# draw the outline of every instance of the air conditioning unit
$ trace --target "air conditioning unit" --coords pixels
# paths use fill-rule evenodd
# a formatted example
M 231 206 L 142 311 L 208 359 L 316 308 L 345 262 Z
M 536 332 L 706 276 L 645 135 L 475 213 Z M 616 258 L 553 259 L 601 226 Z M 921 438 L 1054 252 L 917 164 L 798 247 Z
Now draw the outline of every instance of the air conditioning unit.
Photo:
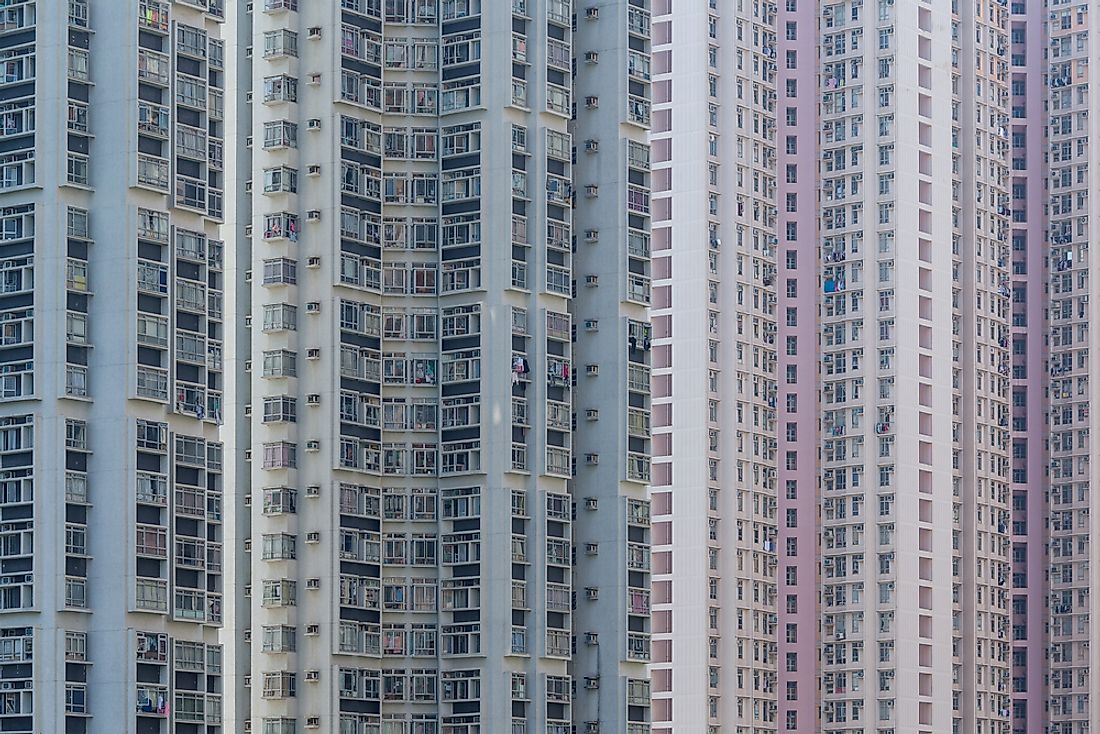
M 599 276 L 594 274 L 589 274 L 585 276 L 585 285 L 588 287 L 598 287 Z
M 311 590 L 315 590 L 320 589 L 321 583 L 320 578 L 308 578 L 306 584 L 306 588 Z
M 252 103 L 254 98 L 254 94 L 252 91 L 248 91 L 245 95 L 245 99 L 246 103 Z
M 306 451 L 315 452 L 320 450 L 320 440 L 311 440 L 306 442 Z
M 306 538 L 306 543 L 316 543 L 320 542 L 320 531 L 312 531 L 307 533 Z
M 588 645 L 598 645 L 598 633 L 594 632 L 585 632 L 585 643 Z
M 321 72 L 315 72 L 308 75 L 308 83 L 312 85 L 319 85 L 321 81 Z
M 591 556 L 598 555 L 598 543 L 585 543 L 585 554 Z
M 243 541 L 243 545 L 245 552 L 250 552 L 252 547 L 252 543 L 251 538 L 247 538 Z
M 599 688 L 599 679 L 598 675 L 593 677 L 585 677 L 584 688 L 590 690 L 595 690 Z
M 246 328 L 251 328 L 252 324 L 252 318 L 251 314 L 249 314 L 245 316 L 244 320 L 244 324 Z
M 598 96 L 591 95 L 593 96 L 585 96 L 585 102 L 587 109 L 594 109 L 598 108 L 599 103 Z
M 598 588 L 594 587 L 585 587 L 585 595 L 588 600 L 597 600 L 599 597 L 599 592 Z
M 320 497 L 320 485 L 308 485 L 306 488 L 306 497 Z
M 321 306 L 320 302 L 312 301 L 314 302 L 307 302 L 306 307 L 306 313 L 316 314 L 321 312 Z
M 253 54 L 253 47 L 250 45 L 245 47 L 245 57 L 248 58 L 252 58 Z
M 585 509 L 588 510 L 593 511 L 598 509 L 598 498 L 594 497 L 586 497 L 584 501 Z
M 595 364 L 587 364 L 586 367 L 586 374 L 590 376 L 594 376 L 598 375 L 599 371 L 599 365 Z
M 251 629 L 245 629 L 243 633 L 243 637 L 245 642 L 250 642 L 252 638 L 252 634 Z
M 245 675 L 244 678 L 244 685 L 246 688 L 251 686 L 251 675 Z
M 599 7 L 588 7 L 585 11 L 585 15 L 586 19 L 591 20 L 597 20 L 599 17 Z
M 243 593 L 245 598 L 251 598 L 251 594 L 252 588 L 251 584 L 246 584 L 243 588 Z
M 587 465 L 594 466 L 599 464 L 599 454 L 595 453 L 589 453 L 585 455 L 585 460 Z
M 246 237 L 251 237 L 253 230 L 252 225 L 246 225 L 244 228 L 244 233 Z
M 312 40 L 316 40 L 322 38 L 322 28 L 319 26 L 313 26 L 308 29 L 308 38 Z
M 320 631 L 320 625 L 316 624 L 307 625 L 305 634 L 307 635 L 314 636 L 318 635 Z
M 317 670 L 308 670 L 305 674 L 305 681 L 315 682 L 320 679 L 320 672 Z
M 585 62 L 588 63 L 598 63 L 599 55 L 597 51 L 587 51 L 584 56 Z
M 312 394 L 307 394 L 307 405 L 319 405 L 321 402 L 321 398 L 320 394 Z
M 249 359 L 244 361 L 244 371 L 247 372 L 251 372 L 252 368 L 252 360 Z
M 320 717 L 316 716 L 307 717 L 306 724 L 306 728 L 320 728 Z
M 592 421 L 598 420 L 599 416 L 599 409 L 586 409 L 585 413 L 587 420 Z
M 321 217 L 321 213 L 320 210 L 308 210 L 306 217 L 307 221 L 320 221 Z
M 318 118 L 310 118 L 307 122 L 307 129 L 315 131 L 321 129 L 321 120 Z
M 321 166 L 316 164 L 307 166 L 307 175 L 314 176 L 319 176 L 321 172 Z
M 586 242 L 593 243 L 599 241 L 599 231 L 595 229 L 589 229 L 585 231 L 585 238 Z
M 598 140 L 593 139 L 589 139 L 584 142 L 585 151 L 591 153 L 598 152 L 599 148 L 599 144 Z
M 253 189 L 253 184 L 251 180 L 247 180 L 244 185 L 244 189 L 246 193 L 251 193 Z
M 244 734 L 250 734 L 252 730 L 252 723 L 250 719 L 246 719 L 243 723 L 243 730 Z M 250 676 L 246 676 L 249 681 L 246 685 L 250 684 Z
M 586 331 L 598 331 L 599 327 L 599 321 L 595 319 L 588 319 L 584 321 L 584 326 Z
M 244 276 L 244 280 L 249 283 L 252 282 L 252 271 L 253 270 L 249 269 L 245 271 Z
M 600 721 L 586 721 L 585 724 L 585 734 L 599 734 L 600 730 Z
M 252 453 L 251 449 L 246 449 L 244 453 L 245 462 L 246 461 L 251 461 L 252 457 Z
M 319 359 L 322 351 L 318 348 L 308 348 L 307 351 L 307 359 Z
M 252 148 L 253 144 L 253 136 L 250 135 L 245 137 L 245 147 L 248 148 Z
M 321 256 L 312 256 L 307 259 L 307 267 L 312 268 L 319 268 L 321 264 Z
M 252 498 L 251 494 L 245 494 L 243 501 L 244 506 L 249 507 L 252 505 Z

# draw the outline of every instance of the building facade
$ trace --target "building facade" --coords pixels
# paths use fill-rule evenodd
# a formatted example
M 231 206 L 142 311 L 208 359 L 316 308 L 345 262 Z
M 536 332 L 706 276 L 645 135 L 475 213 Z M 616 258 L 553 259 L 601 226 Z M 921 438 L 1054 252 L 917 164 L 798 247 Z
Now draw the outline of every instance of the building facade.
M 1010 725 L 1010 337 L 1009 10 L 998 2 L 971 7 L 895 2 L 785 3 L 710 3 L 655 10 L 655 166 L 672 161 L 671 186 L 656 173 L 654 343 L 668 337 L 671 357 L 656 352 L 654 478 L 655 610 L 672 612 L 669 629 L 661 616 L 653 671 L 655 726 L 695 731 L 1008 732 Z
M 110 0 L 8 0 L 0 13 L 0 730 L 18 734 L 128 732 L 389 734 L 735 732 L 1082 734 L 1100 727 L 1092 677 L 1100 645 L 1089 611 L 1095 579 L 1092 377 L 1091 145 L 1087 66 L 1096 54 L 1085 5 L 901 2 L 558 0 Z
M 308 2 L 265 0 L 238 7 L 229 32 L 237 76 L 233 180 L 241 186 L 230 216 L 237 257 L 248 261 L 237 298 L 244 337 L 236 341 L 235 486 L 244 503 L 233 523 L 249 558 L 235 565 L 234 617 L 232 715 L 235 730 L 280 734 L 316 730 L 349 734 L 510 732 L 649 731 L 649 366 L 649 11 L 640 1 L 575 7 L 568 2 Z
M 666 2 L 655 5 L 654 62 L 657 75 L 654 98 L 655 285 L 653 310 L 655 431 L 653 494 L 657 656 L 653 662 L 655 731 L 776 731 L 777 640 L 776 291 L 775 6 L 758 2 L 739 7 L 697 3 L 688 8 Z
M 3 471 L 0 640 L 3 677 L 0 727 L 10 732 L 221 732 L 222 728 L 222 558 L 224 338 L 222 215 L 225 88 L 222 3 L 143 2 L 72 3 L 9 2 L 0 11 L 3 184 L 0 189 L 3 212 L 2 377 Z

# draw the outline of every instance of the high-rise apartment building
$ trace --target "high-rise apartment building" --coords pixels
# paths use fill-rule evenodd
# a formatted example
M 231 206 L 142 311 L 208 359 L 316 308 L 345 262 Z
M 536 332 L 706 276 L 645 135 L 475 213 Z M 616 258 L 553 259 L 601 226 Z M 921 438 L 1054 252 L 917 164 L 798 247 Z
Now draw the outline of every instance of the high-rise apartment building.
M 1028 697 L 1019 699 L 1015 726 L 1022 731 L 1045 710 L 1052 734 L 1076 734 L 1100 727 L 1095 677 L 1100 641 L 1090 603 L 1097 585 L 1097 508 L 1091 491 L 1100 479 L 1090 439 L 1098 430 L 1098 415 L 1089 408 L 1097 398 L 1096 331 L 1089 328 L 1099 312 L 1092 290 L 1097 282 L 1096 262 L 1089 254 L 1099 199 L 1090 192 L 1096 181 L 1098 148 L 1091 143 L 1097 130 L 1095 98 L 1089 95 L 1088 65 L 1096 59 L 1096 38 L 1090 31 L 1088 5 L 1049 6 L 1049 13 L 1013 28 L 1014 53 L 1021 54 L 1020 91 L 1036 93 L 1016 102 L 1028 127 L 1020 127 L 1021 152 L 1030 175 L 1013 194 L 1030 197 L 1046 194 L 1047 232 L 1042 232 L 1038 206 L 1016 230 L 1023 262 L 1013 289 L 1020 321 L 1014 337 L 1020 346 L 1013 400 L 1020 423 L 1013 452 L 1020 457 L 1018 533 L 1023 540 L 1016 550 L 1019 612 L 1019 666 L 1014 686 Z M 1039 314 L 1048 315 L 1045 344 L 1031 337 Z M 1046 81 L 1047 118 L 1037 124 L 1039 87 Z M 1041 631 L 1034 619 L 1049 620 L 1046 661 L 1040 655 Z M 1047 414 L 1030 412 L 1031 404 L 1040 396 L 1050 396 Z M 1032 154 L 1039 125 L 1045 125 L 1048 146 Z M 1046 488 L 1047 511 L 1033 518 L 1028 511 L 1041 506 Z M 1047 664 L 1043 681 L 1028 668 Z M 1048 36 L 1034 40 L 1039 23 L 1044 23 Z M 1045 568 L 1045 578 L 1032 570 L 1045 559 Z M 1047 558 L 1043 559 L 1044 539 L 1049 542 Z M 1036 305 L 1040 293 L 1047 298 Z M 1044 526 L 1036 518 L 1048 518 Z
M 3 288 L 0 297 L 0 538 L 0 729 L 11 732 L 222 732 L 221 661 L 223 454 L 219 428 L 223 418 L 223 248 L 218 236 L 223 186 L 224 45 L 220 39 L 222 3 L 42 1 L 16 0 L 0 7 L 0 180 Z
M 228 176 L 240 186 L 229 215 L 240 275 L 237 299 L 247 335 L 235 341 L 240 420 L 234 429 L 236 490 L 243 502 L 232 522 L 251 558 L 234 566 L 234 589 L 251 600 L 233 604 L 231 717 L 236 730 L 278 734 L 311 731 L 428 734 L 649 732 L 649 378 L 651 343 L 649 328 L 649 13 L 644 2 L 421 0 L 259 0 L 239 4 L 229 32 L 236 63 L 235 155 Z
M 655 110 L 651 144 L 654 152 L 654 385 L 655 427 L 653 480 L 655 595 L 654 730 L 658 732 L 776 731 L 776 352 L 775 61 L 774 4 L 761 2 L 725 6 L 713 1 L 685 7 L 665 1 L 654 7 Z
M 1007 732 L 1009 716 L 1009 139 L 1008 9 L 1001 4 L 863 3 L 720 3 L 655 11 L 655 200 L 670 199 L 655 221 L 656 432 L 654 482 L 656 613 L 669 601 L 671 628 L 660 627 L 654 676 L 655 721 L 696 731 Z M 665 160 L 673 162 L 670 187 L 660 173 Z
M 0 11 L 0 732 L 75 733 L 591 734 L 824 732 L 828 734 L 1084 734 L 1100 727 L 1093 677 L 1100 641 L 1089 607 L 1096 574 L 1092 399 L 1096 394 L 1089 249 L 1093 111 L 1086 71 L 1095 54 L 1086 5 L 875 0 L 653 2 L 624 0 L 6 0 Z

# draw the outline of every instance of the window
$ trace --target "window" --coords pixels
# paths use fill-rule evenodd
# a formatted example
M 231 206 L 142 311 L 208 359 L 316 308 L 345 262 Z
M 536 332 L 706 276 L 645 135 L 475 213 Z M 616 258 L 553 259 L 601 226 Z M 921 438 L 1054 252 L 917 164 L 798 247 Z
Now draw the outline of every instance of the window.
M 265 534 L 262 538 L 262 556 L 263 560 L 292 560 L 296 558 L 296 536 L 287 534 Z
M 296 283 L 296 261 L 291 259 L 283 258 L 264 260 L 263 271 L 263 285 L 277 285 L 281 284 L 292 285 Z
M 297 192 L 297 170 L 289 167 L 276 167 L 264 170 L 264 193 L 286 192 L 293 193 Z
M 298 34 L 287 30 L 277 30 L 264 33 L 264 58 L 270 58 L 281 56 L 289 56 L 296 57 L 298 54 Z
M 69 661 L 86 661 L 86 649 L 87 637 L 85 632 L 66 631 L 65 636 L 65 659 Z
M 66 395 L 73 397 L 87 397 L 88 393 L 87 388 L 87 367 L 76 365 L 66 365 Z
M 87 713 L 87 690 L 86 685 L 74 683 L 66 683 L 65 690 L 65 713 L 83 714 Z
M 88 174 L 89 160 L 88 156 L 72 153 L 67 154 L 67 181 L 72 184 L 81 185 L 88 185 Z
M 264 78 L 264 102 L 297 102 L 297 79 L 286 75 L 278 75 Z
M 296 467 L 296 444 L 285 442 L 268 443 L 263 445 L 263 468 L 268 469 L 291 468 Z
M 296 422 L 296 398 L 289 396 L 273 396 L 263 398 L 263 422 L 267 423 L 278 422 Z
M 297 125 L 287 120 L 278 120 L 280 121 L 264 122 L 264 141 L 263 145 L 265 149 L 297 147 Z
M 85 608 L 87 605 L 87 591 L 85 578 L 69 577 L 65 577 L 65 606 L 72 608 Z
M 295 636 L 296 628 L 292 626 L 280 625 L 278 626 L 264 626 L 262 632 L 262 650 L 265 652 L 294 652 L 296 649 L 296 638 Z
M 84 556 L 87 552 L 87 526 L 71 523 L 67 523 L 65 527 L 65 552 L 71 555 Z
M 290 304 L 282 303 L 278 304 L 265 304 L 263 308 L 263 331 L 296 330 L 297 307 Z

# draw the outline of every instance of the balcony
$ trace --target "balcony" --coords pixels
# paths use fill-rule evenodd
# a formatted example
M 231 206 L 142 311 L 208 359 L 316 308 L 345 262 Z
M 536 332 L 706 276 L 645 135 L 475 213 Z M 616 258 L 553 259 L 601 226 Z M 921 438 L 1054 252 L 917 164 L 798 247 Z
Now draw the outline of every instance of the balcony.
M 550 475 L 568 478 L 572 476 L 571 462 L 571 455 L 568 449 L 558 447 L 548 446 L 546 449 L 546 473 Z
M 169 163 L 166 159 L 139 153 L 137 157 L 137 181 L 139 185 L 146 186 L 167 193 L 170 184 Z
M 547 583 L 546 590 L 546 609 L 549 611 L 569 613 L 572 607 L 571 597 L 572 599 L 571 588 L 568 584 Z
M 527 592 L 527 586 L 525 581 L 520 581 L 512 580 L 512 609 L 528 609 Z
M 175 618 L 196 621 L 206 621 L 206 605 L 205 592 L 195 589 L 177 588 L 175 592 Z M 175 716 L 179 719 L 178 709 Z
M 546 16 L 547 14 L 547 21 L 568 27 L 571 25 L 571 4 L 569 0 L 551 0 L 547 5 Z M 515 12 L 515 7 L 513 4 L 513 12 Z
M 647 439 L 651 437 L 651 417 L 649 411 L 635 408 L 628 408 L 628 434 L 633 437 L 637 437 Z
M 149 716 L 163 718 L 168 717 L 168 691 L 167 686 L 154 686 L 146 685 L 136 687 L 136 713 L 140 716 Z
M 569 631 L 561 630 L 548 629 L 546 632 L 546 646 L 545 655 L 548 657 L 555 657 L 568 658 L 571 654 L 571 637 Z
M 141 100 L 138 104 L 138 133 L 164 140 L 168 139 L 170 131 L 170 114 L 168 108 Z
M 627 550 L 627 569 L 634 571 L 650 571 L 650 549 L 648 545 L 635 543 L 628 543 Z
M 138 502 L 155 505 L 163 506 L 167 505 L 167 482 L 166 477 L 144 473 L 138 473 L 137 480 L 136 498 Z
M 168 612 L 167 595 L 167 581 L 159 579 L 138 579 L 135 600 L 135 608 L 140 611 L 163 613 Z
M 628 480 L 646 483 L 650 482 L 650 457 L 644 454 L 632 453 L 628 453 L 627 460 L 627 471 L 626 475 Z
M 164 87 L 168 87 L 171 76 L 171 66 L 169 57 L 141 47 L 138 57 L 138 80 Z
M 651 597 L 649 589 L 639 588 L 628 588 L 628 613 L 635 615 L 645 616 L 649 616 L 650 612 L 650 601 Z
M 162 33 L 167 33 L 169 25 L 169 3 L 156 0 L 143 0 L 139 3 L 138 14 L 138 23 L 139 27 Z
M 627 658 L 631 660 L 647 662 L 651 659 L 650 641 L 650 635 L 646 633 L 628 633 L 627 640 Z
M 183 722 L 202 723 L 205 719 L 205 698 L 200 694 L 175 693 L 175 702 L 174 717 L 177 722 Z
M 175 507 L 177 514 L 198 518 L 205 518 L 206 510 L 205 492 L 201 489 L 181 487 L 177 487 L 175 494 L 176 499 Z
M 513 443 L 511 447 L 511 470 L 516 471 L 524 472 L 528 471 L 528 450 L 526 444 L 518 443 Z
M 136 393 L 138 397 L 161 401 L 168 401 L 168 378 L 166 370 L 145 367 L 139 366 L 137 370 Z
M 207 213 L 208 204 L 207 199 L 207 185 L 204 181 L 181 176 L 177 176 L 175 194 L 177 206 L 189 208 L 204 214 Z
M 570 404 L 553 401 L 547 401 L 546 406 L 547 411 L 546 416 L 546 424 L 548 429 L 565 432 L 571 431 L 572 425 L 572 416 Z

